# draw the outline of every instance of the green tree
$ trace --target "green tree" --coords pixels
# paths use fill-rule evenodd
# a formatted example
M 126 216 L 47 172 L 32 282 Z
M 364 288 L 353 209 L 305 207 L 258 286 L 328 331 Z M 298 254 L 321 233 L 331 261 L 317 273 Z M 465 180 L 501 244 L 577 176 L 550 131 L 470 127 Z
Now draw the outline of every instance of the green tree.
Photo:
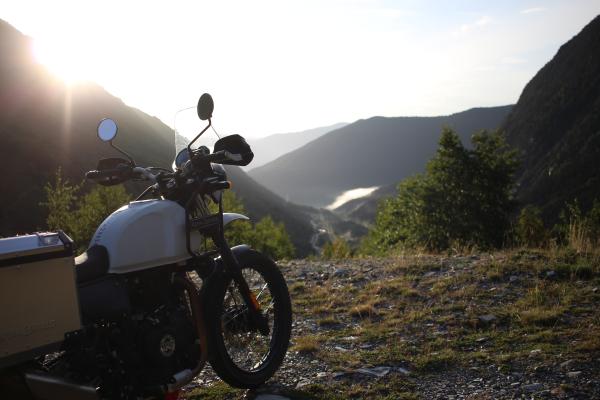
M 246 221 L 238 220 L 229 224 L 225 230 L 225 235 L 227 240 L 230 245 L 247 244 L 251 244 L 253 240 L 253 228 L 251 223 Z M 236 197 L 233 191 L 229 190 L 223 192 L 223 209 L 227 212 L 238 213 L 244 215 L 246 212 L 242 202 Z M 218 208 L 216 205 L 212 205 L 212 212 L 217 212 Z
M 285 229 L 284 223 L 275 223 L 270 216 L 266 216 L 255 224 L 253 234 L 250 241 L 252 247 L 274 259 L 292 258 L 294 256 L 295 250 L 293 245 Z
M 541 212 L 539 208 L 534 206 L 528 205 L 522 209 L 518 217 L 516 229 L 519 243 L 524 246 L 531 247 L 538 247 L 544 244 L 548 237 L 548 233 L 541 217 Z
M 73 223 L 74 215 L 73 205 L 77 198 L 77 194 L 80 189 L 79 185 L 73 185 L 67 180 L 63 178 L 60 166 L 55 175 L 55 179 L 53 183 L 47 183 L 44 188 L 46 196 L 46 201 L 39 204 L 48 210 L 48 216 L 45 220 L 49 230 L 56 230 L 61 229 L 72 235 L 70 228 Z
M 74 235 L 78 240 L 81 245 L 87 245 L 98 227 L 110 214 L 131 200 L 130 196 L 122 185 L 117 185 L 108 187 L 96 185 L 89 192 L 79 199 L 79 206 L 74 214 L 75 220 L 72 224 L 72 230 Z
M 510 216 L 514 209 L 514 176 L 517 166 L 517 153 L 507 145 L 503 136 L 499 133 L 480 132 L 472 136 L 473 149 L 466 149 L 452 130 L 445 128 L 442 133 L 436 155 L 428 162 L 425 174 L 409 178 L 399 184 L 397 198 L 385 200 L 379 207 L 374 226 L 362 243 L 361 252 L 369 254 L 378 254 L 386 252 L 395 247 L 421 247 L 431 250 L 443 250 L 455 245 L 464 246 L 497 247 L 502 245 L 505 233 L 510 228 Z
M 362 240 L 359 251 L 361 254 L 382 255 L 397 247 L 416 247 L 428 240 L 427 226 L 423 221 L 424 195 L 426 176 L 419 175 L 405 179 L 398 186 L 398 197 L 385 199 L 378 204 L 375 223 L 366 237 Z
M 228 225 L 225 231 L 226 239 L 230 245 L 247 244 L 269 256 L 274 259 L 292 258 L 295 254 L 295 250 L 283 223 L 275 223 L 270 216 L 266 216 L 254 224 L 246 221 L 235 221 Z M 241 200 L 236 197 L 233 191 L 225 191 L 223 197 L 223 209 L 227 212 L 233 212 L 242 214 L 246 213 L 245 209 Z M 213 211 L 216 212 L 217 208 L 213 206 Z
M 40 204 L 48 210 L 47 225 L 49 230 L 61 229 L 71 236 L 80 248 L 85 248 L 91 239 L 97 228 L 104 219 L 114 211 L 129 201 L 130 197 L 122 185 L 107 187 L 96 185 L 86 194 L 82 195 L 82 185 L 73 185 L 63 177 L 60 167 L 55 176 L 55 182 L 45 185 L 46 201 Z

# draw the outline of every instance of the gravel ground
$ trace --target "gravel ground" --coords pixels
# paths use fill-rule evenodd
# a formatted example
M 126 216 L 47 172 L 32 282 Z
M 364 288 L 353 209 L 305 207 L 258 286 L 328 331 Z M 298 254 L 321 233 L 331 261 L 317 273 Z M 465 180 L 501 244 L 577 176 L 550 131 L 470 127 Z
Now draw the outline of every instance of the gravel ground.
M 294 315 L 292 345 L 279 371 L 265 386 L 256 391 L 246 392 L 234 392 L 227 398 L 270 399 L 345 398 L 378 398 L 376 394 L 365 394 L 356 387 L 370 388 L 377 384 L 383 387 L 390 381 L 405 383 L 409 393 L 397 394 L 389 393 L 386 398 L 457 399 L 526 399 L 549 398 L 572 399 L 600 399 L 600 354 L 593 348 L 586 354 L 579 354 L 568 351 L 557 353 L 554 347 L 539 346 L 511 358 L 508 369 L 506 362 L 498 363 L 476 358 L 427 371 L 418 368 L 406 357 L 380 365 L 350 363 L 345 369 L 342 362 L 328 362 L 337 356 L 348 357 L 363 351 L 371 354 L 388 352 L 394 341 L 410 342 L 415 339 L 405 332 L 392 333 L 386 340 L 367 340 L 350 335 L 342 338 L 338 331 L 360 331 L 361 320 L 343 319 L 343 326 L 323 326 L 304 305 L 294 300 Z M 348 260 L 330 262 L 295 260 L 281 265 L 290 288 L 299 281 L 308 288 L 325 286 L 330 290 L 354 287 L 360 290 L 375 281 L 385 281 L 399 276 L 397 258 L 384 259 Z M 414 280 L 413 287 L 425 293 L 441 279 L 460 279 L 464 274 L 476 275 L 475 268 L 483 264 L 501 262 L 502 256 L 477 256 L 460 257 L 421 257 L 417 263 L 419 267 L 400 274 Z M 517 302 L 531 279 L 537 279 L 540 270 L 521 269 L 501 276 L 496 280 L 476 279 L 476 288 L 490 294 L 492 302 Z M 424 319 L 414 326 L 422 343 L 428 338 L 453 337 L 447 340 L 460 340 L 445 323 Z M 497 335 L 499 328 L 494 325 L 494 330 L 479 329 L 474 332 L 482 334 L 472 346 L 464 349 L 465 354 L 486 351 L 501 354 L 510 350 L 489 346 L 487 336 Z M 296 351 L 294 345 L 299 337 L 316 334 L 329 339 L 320 343 L 318 352 Z M 208 366 L 187 390 L 202 395 L 203 388 L 209 388 L 219 380 Z M 586 298 L 584 317 L 572 318 L 572 324 L 589 323 L 590 318 L 598 323 L 598 313 L 591 315 L 597 308 L 598 303 L 589 302 L 599 297 Z M 598 278 L 583 282 L 575 281 L 573 287 L 596 294 Z M 493 314 L 479 315 L 479 322 L 495 324 L 500 317 Z M 578 343 L 581 339 L 572 335 L 564 338 L 565 342 Z M 424 294 L 417 301 L 429 302 Z M 534 256 L 529 262 L 540 264 Z M 292 299 L 298 297 L 292 289 Z M 347 388 L 355 388 L 350 392 L 343 392 Z

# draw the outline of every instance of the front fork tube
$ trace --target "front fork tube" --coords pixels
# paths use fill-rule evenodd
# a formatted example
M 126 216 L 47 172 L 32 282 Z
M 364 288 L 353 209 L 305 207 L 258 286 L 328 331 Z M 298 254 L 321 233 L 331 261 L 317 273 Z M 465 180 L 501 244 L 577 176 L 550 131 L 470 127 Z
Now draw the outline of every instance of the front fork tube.
M 252 321 L 260 333 L 266 336 L 269 335 L 268 318 L 263 314 L 259 303 L 255 296 L 251 291 L 242 273 L 241 268 L 237 259 L 231 250 L 224 238 L 222 238 L 219 242 L 220 253 L 225 265 L 226 271 L 231 275 L 233 280 L 237 286 L 244 302 L 250 311 L 250 314 Z

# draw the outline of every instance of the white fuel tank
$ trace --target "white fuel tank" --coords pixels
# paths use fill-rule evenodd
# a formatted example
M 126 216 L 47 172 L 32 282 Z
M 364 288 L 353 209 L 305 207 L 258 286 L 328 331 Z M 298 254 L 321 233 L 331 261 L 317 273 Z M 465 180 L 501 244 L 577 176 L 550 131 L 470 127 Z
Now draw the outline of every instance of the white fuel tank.
M 145 200 L 131 202 L 112 213 L 98 228 L 93 237 L 90 246 L 101 245 L 107 249 L 109 256 L 109 273 L 121 274 L 186 260 L 191 257 L 187 250 L 185 228 L 185 210 L 178 203 L 168 200 Z M 198 248 L 202 239 L 198 232 L 193 232 L 190 237 L 192 248 Z

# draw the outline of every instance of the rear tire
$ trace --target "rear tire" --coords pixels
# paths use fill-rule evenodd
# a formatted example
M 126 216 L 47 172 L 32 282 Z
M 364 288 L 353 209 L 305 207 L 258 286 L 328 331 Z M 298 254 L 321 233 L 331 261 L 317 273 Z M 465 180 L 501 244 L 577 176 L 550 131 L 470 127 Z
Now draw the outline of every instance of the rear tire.
M 236 286 L 231 278 L 217 279 L 210 291 L 211 305 L 207 311 L 207 327 L 209 340 L 210 362 L 217 375 L 229 385 L 239 388 L 256 388 L 272 377 L 280 366 L 286 354 L 290 338 L 292 317 L 290 297 L 284 277 L 274 262 L 257 251 L 250 250 L 236 256 L 249 287 L 261 305 L 262 310 L 269 320 L 270 332 L 268 338 L 251 328 L 245 316 L 249 314 Z

